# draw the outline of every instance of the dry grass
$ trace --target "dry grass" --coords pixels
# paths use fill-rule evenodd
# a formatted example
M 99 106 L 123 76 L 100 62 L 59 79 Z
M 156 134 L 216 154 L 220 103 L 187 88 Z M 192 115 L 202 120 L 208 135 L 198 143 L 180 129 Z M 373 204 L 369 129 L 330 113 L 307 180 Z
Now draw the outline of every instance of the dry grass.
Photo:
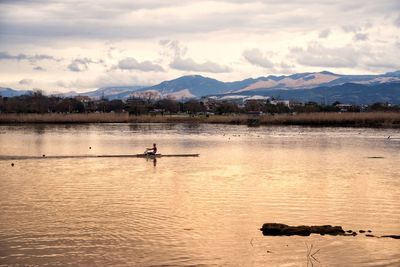
M 295 115 L 285 114 L 273 116 L 263 116 L 260 120 L 260 124 L 271 125 L 298 125 L 321 126 L 336 126 L 359 127 L 400 127 L 400 113 L 372 112 L 366 113 L 304 113 Z
M 0 114 L 0 123 L 110 123 L 115 122 L 119 123 L 125 122 L 129 122 L 129 115 L 126 113 L 99 113 L 77 114 L 71 114 L 49 113 L 44 114 Z
M 100 113 L 78 114 L 58 114 L 52 113 L 50 114 L 0 114 L 0 123 L 129 123 L 202 123 L 225 124 L 240 124 L 247 125 L 249 117 L 255 119 L 246 115 L 217 115 L 206 117 L 207 116 L 170 115 L 160 116 L 162 115 L 153 116 L 148 115 L 134 116 L 130 116 L 126 113 Z M 289 114 L 273 115 L 267 115 L 256 117 L 256 120 L 262 125 L 294 125 L 317 126 L 333 126 L 356 127 L 400 127 L 400 113 L 371 112 L 369 113 L 305 113 L 293 115 Z

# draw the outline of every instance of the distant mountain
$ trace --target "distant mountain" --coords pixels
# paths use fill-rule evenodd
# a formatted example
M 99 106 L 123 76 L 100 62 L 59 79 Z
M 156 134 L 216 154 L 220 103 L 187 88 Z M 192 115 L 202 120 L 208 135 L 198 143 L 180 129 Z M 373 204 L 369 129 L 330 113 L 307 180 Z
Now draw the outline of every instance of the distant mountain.
M 0 96 L 5 97 L 11 97 L 23 95 L 28 93 L 32 91 L 24 90 L 17 90 L 9 88 L 0 87 Z
M 200 75 L 192 75 L 188 76 L 184 76 L 173 80 L 163 82 L 157 85 L 149 87 L 142 88 L 140 91 L 154 90 L 159 92 L 163 95 L 166 96 L 184 91 L 186 96 L 197 97 L 213 94 L 219 94 L 229 92 L 233 90 L 237 90 L 244 87 L 256 82 L 259 80 L 265 78 L 252 79 L 252 78 L 241 81 L 231 82 L 222 82 L 215 79 L 204 77 Z
M 63 93 L 57 92 L 53 92 L 48 95 L 59 97 L 62 97 L 67 98 L 74 97 L 79 95 L 80 94 L 75 91 L 68 91 L 70 92 Z
M 236 93 L 248 91 L 271 89 L 306 89 L 325 86 L 333 86 L 348 83 L 371 84 L 377 84 L 393 82 L 400 82 L 400 71 L 388 73 L 381 75 L 340 75 L 325 71 L 312 73 L 303 73 L 286 76 L 269 76 L 265 79 L 256 82 L 238 90 L 234 91 Z
M 105 87 L 92 91 L 82 93 L 78 94 L 82 96 L 87 96 L 91 98 L 96 99 L 106 98 L 110 100 L 119 99 L 125 99 L 129 98 L 132 93 L 144 87 L 142 86 L 115 86 L 111 87 Z
M 132 94 L 134 92 L 144 87 L 142 86 L 115 86 L 111 87 L 105 87 L 97 89 L 93 91 L 84 92 L 82 93 L 78 93 L 74 91 L 72 91 L 65 93 L 54 93 L 51 95 L 62 97 L 88 96 L 89 97 L 93 99 L 98 99 L 105 98 L 109 100 L 120 99 L 124 100 L 125 99 L 129 98 Z
M 202 96 L 225 95 L 229 96 L 236 95 L 254 96 L 258 95 L 276 97 L 283 99 L 290 99 L 302 101 L 312 101 L 321 102 L 322 99 L 334 99 L 341 102 L 368 103 L 383 101 L 397 103 L 399 94 L 397 90 L 400 83 L 400 71 L 389 72 L 381 75 L 342 75 L 326 71 L 320 72 L 311 72 L 277 76 L 271 75 L 265 77 L 251 78 L 239 81 L 229 82 L 224 82 L 199 75 L 194 75 L 184 76 L 155 85 L 146 87 L 142 86 L 117 86 L 100 88 L 96 90 L 82 93 L 71 92 L 59 94 L 57 96 L 70 97 L 79 95 L 97 99 L 106 98 L 110 100 L 117 99 L 125 100 L 131 96 L 138 97 L 149 97 L 150 95 L 155 98 L 173 98 L 178 100 L 204 97 Z M 7 96 L 14 96 L 24 94 L 30 91 L 20 91 L 9 88 L 0 88 L 0 95 Z
M 73 91 L 68 92 L 64 93 L 56 92 L 50 93 L 49 95 L 61 97 L 87 96 L 94 99 L 100 99 L 103 97 L 110 100 L 117 99 L 126 99 L 130 97 L 132 93 L 144 87 L 142 86 L 115 86 L 113 87 L 105 87 L 97 89 L 97 90 L 80 93 Z M 30 93 L 34 91 L 28 90 L 16 90 L 16 89 L 0 87 L 0 96 L 9 97 L 18 96 Z
M 187 98 L 194 97 L 200 97 L 208 95 L 250 92 L 257 95 L 257 90 L 265 91 L 266 90 L 277 90 L 281 89 L 292 90 L 309 89 L 319 87 L 330 87 L 349 83 L 366 84 L 378 84 L 400 82 L 400 71 L 392 72 L 380 75 L 341 75 L 326 71 L 318 72 L 299 73 L 291 75 L 276 76 L 272 75 L 265 77 L 251 78 L 240 81 L 230 82 L 222 82 L 215 79 L 205 77 L 198 75 L 185 76 L 172 80 L 163 82 L 157 85 L 143 88 L 137 91 L 157 91 L 162 96 L 170 96 L 171 94 L 182 95 Z
M 256 95 L 272 97 L 277 99 L 286 100 L 292 100 L 302 102 L 307 102 L 311 101 L 324 104 L 331 104 L 337 101 L 344 103 L 361 105 L 364 104 L 369 104 L 379 102 L 386 102 L 394 104 L 400 104 L 400 82 L 394 82 L 390 83 L 377 83 L 367 84 L 347 83 L 340 85 L 319 87 L 308 89 L 286 90 L 288 89 L 270 89 L 247 91 L 241 92 L 240 94 L 234 93 L 215 96 L 221 98 L 225 98 L 231 95 L 237 98 L 241 96 L 244 97 L 252 96 Z

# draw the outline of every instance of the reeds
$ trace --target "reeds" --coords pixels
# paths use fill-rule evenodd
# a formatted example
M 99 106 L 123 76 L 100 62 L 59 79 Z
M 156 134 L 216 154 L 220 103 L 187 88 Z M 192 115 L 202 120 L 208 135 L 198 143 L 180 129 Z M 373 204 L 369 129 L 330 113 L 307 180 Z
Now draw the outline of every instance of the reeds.
M 314 265 L 314 263 L 320 263 L 320 261 L 316 258 L 316 254 L 320 251 L 320 249 L 313 251 L 313 245 L 312 243 L 309 247 L 305 241 L 305 244 L 307 248 L 307 267 L 309 266 L 313 267 Z
M 365 127 L 400 127 L 400 113 L 374 112 L 366 112 L 364 113 L 312 113 L 288 114 L 270 115 L 254 116 L 242 114 L 222 115 L 212 115 L 208 116 L 202 115 L 196 116 L 186 115 L 144 115 L 136 116 L 125 113 L 99 113 L 77 114 L 62 114 L 58 113 L 36 114 L 0 114 L 0 123 L 201 123 L 224 124 L 233 124 L 244 125 L 248 124 L 250 120 L 260 125 L 293 125 L 316 126 Z
M 273 116 L 264 116 L 260 119 L 260 123 L 265 125 L 296 125 L 319 126 L 331 126 L 354 127 L 400 127 L 400 113 L 372 112 L 367 112 L 365 113 L 304 113 L 293 115 L 289 114 L 285 114 Z
M 23 113 L 25 114 L 0 114 L 0 123 L 111 123 L 115 122 L 118 123 L 129 122 L 129 113 L 89 113 L 85 114 L 81 113 L 72 113 L 68 114 L 58 113 L 32 114 Z

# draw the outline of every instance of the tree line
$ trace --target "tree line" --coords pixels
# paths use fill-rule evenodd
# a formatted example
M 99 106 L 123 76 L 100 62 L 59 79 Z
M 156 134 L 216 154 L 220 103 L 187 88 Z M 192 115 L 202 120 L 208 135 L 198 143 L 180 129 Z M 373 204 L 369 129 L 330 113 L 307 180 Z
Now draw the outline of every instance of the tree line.
M 271 114 L 290 113 L 335 112 L 346 111 L 350 112 L 371 111 L 400 111 L 400 106 L 392 106 L 386 103 L 376 103 L 365 107 L 349 105 L 344 107 L 338 101 L 330 105 L 323 105 L 313 102 L 293 104 L 289 106 L 283 103 L 274 103 L 267 101 L 261 101 L 253 100 L 247 101 L 243 104 L 239 104 L 229 101 L 215 101 L 191 100 L 183 102 L 170 99 L 147 99 L 131 98 L 126 101 L 101 99 L 99 100 L 93 100 L 74 98 L 65 98 L 54 96 L 45 96 L 39 91 L 26 95 L 11 97 L 0 97 L 0 113 L 80 113 L 103 112 L 128 112 L 134 115 L 159 114 L 176 114 L 180 113 L 193 114 L 203 113 L 223 114 L 259 112 Z

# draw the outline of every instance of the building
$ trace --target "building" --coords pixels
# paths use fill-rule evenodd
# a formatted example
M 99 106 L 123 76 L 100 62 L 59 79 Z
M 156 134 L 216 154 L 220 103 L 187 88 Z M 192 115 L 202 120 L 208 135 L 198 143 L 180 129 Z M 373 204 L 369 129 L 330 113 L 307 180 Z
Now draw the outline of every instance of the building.
M 336 104 L 336 106 L 340 111 L 341 112 L 347 112 L 353 109 L 353 106 L 350 104 Z
M 76 96 L 74 99 L 83 103 L 87 103 L 91 101 L 91 98 L 87 96 Z
M 274 105 L 278 105 L 278 104 L 286 106 L 290 108 L 290 101 L 288 100 L 272 100 L 271 99 L 270 104 Z

